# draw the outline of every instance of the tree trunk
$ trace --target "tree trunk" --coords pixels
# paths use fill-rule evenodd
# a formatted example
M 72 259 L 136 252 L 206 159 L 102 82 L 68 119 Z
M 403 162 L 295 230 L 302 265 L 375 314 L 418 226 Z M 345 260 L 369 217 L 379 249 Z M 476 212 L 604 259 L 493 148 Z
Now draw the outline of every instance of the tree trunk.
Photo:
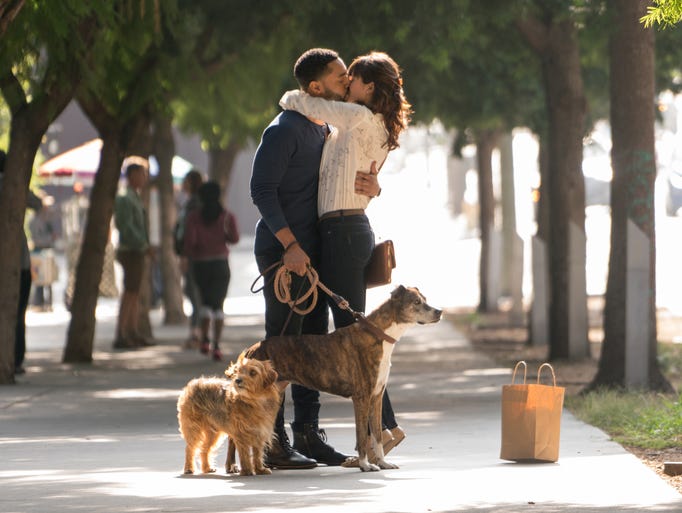
M 604 316 L 604 338 L 598 372 L 590 387 L 639 387 L 672 392 L 672 387 L 661 373 L 657 359 L 655 260 L 654 184 L 656 175 L 654 125 L 654 31 L 641 26 L 639 20 L 646 12 L 647 3 L 636 0 L 610 1 L 609 5 L 614 27 L 610 40 L 612 155 L 613 176 L 611 192 L 611 244 Z M 636 266 L 629 265 L 637 252 L 649 261 L 644 267 L 644 283 L 635 287 Z M 644 314 L 642 326 L 632 326 L 632 317 Z M 633 383 L 630 374 L 634 373 L 643 378 L 643 383 Z M 634 297 L 643 298 L 639 308 L 629 300 Z M 644 237 L 637 237 L 637 232 L 641 232 Z
M 237 155 L 242 146 L 233 138 L 228 144 L 226 148 L 211 148 L 209 151 L 209 166 L 208 175 L 209 179 L 218 182 L 223 193 L 223 198 L 226 198 L 229 190 L 230 180 L 234 162 Z
M 156 256 L 160 261 L 163 284 L 164 324 L 176 325 L 184 323 L 186 319 L 183 309 L 183 294 L 181 284 L 181 275 L 177 258 L 173 248 L 173 227 L 177 216 L 175 207 L 172 172 L 172 161 L 175 151 L 171 122 L 170 118 L 157 115 L 154 121 L 154 151 L 159 167 L 159 173 L 156 180 L 160 201 L 161 239 L 160 254 Z
M 90 200 L 83 243 L 76 270 L 76 276 L 71 311 L 71 320 L 67 332 L 67 338 L 63 356 L 63 363 L 74 363 L 91 362 L 92 358 L 96 320 L 95 312 L 98 298 L 98 285 L 101 279 L 105 249 L 108 239 L 115 198 L 117 192 L 123 158 L 133 143 L 144 140 L 144 132 L 148 124 L 148 117 L 141 114 L 126 123 L 116 116 L 110 115 L 102 105 L 85 94 L 78 97 L 80 106 L 98 131 L 103 141 L 100 162 Z
M 549 226 L 549 183 L 549 154 L 547 140 L 547 135 L 538 136 L 539 142 L 538 163 L 540 174 L 540 180 L 539 195 L 537 203 L 536 219 L 537 227 L 536 236 L 545 242 L 548 240 Z
M 489 297 L 490 271 L 490 261 L 491 257 L 490 246 L 494 222 L 495 201 L 493 191 L 492 166 L 492 153 L 496 145 L 497 136 L 495 132 L 490 130 L 483 130 L 476 133 L 478 181 L 480 232 L 481 247 L 480 251 L 479 272 L 480 301 L 478 308 L 478 312 L 491 312 L 497 309 L 496 298 Z
M 533 302 L 531 306 L 530 319 L 528 326 L 528 346 L 544 346 L 548 345 L 549 336 L 548 321 L 549 316 L 548 299 L 551 286 L 547 264 L 549 255 L 547 248 L 547 242 L 549 230 L 549 164 L 546 135 L 538 135 L 539 148 L 538 157 L 538 165 L 540 173 L 540 183 L 535 205 L 536 233 L 532 244 Z
M 549 122 L 548 135 L 548 187 L 542 186 L 551 205 L 549 212 L 548 248 L 550 279 L 550 359 L 580 359 L 589 356 L 587 333 L 587 305 L 585 275 L 585 193 L 582 172 L 582 142 L 584 130 L 585 101 L 576 28 L 572 19 L 563 14 L 545 22 L 534 19 L 525 19 L 518 24 L 527 41 L 541 58 Z
M 501 135 L 498 146 L 500 154 L 501 199 L 502 211 L 501 292 L 503 296 L 510 298 L 509 321 L 512 325 L 522 325 L 524 320 L 523 315 L 523 296 L 522 292 L 523 276 L 523 241 L 519 236 L 517 230 L 515 196 L 515 187 L 513 141 L 513 135 L 510 131 Z
M 92 358 L 96 321 L 95 313 L 104 261 L 105 248 L 109 238 L 109 231 L 124 153 L 118 132 L 101 133 L 103 141 L 100 161 L 91 193 L 82 247 L 76 268 L 76 276 L 71 309 L 71 315 L 63 357 L 64 363 L 91 362 Z
M 0 231 L 2 238 L 0 245 L 0 267 L 3 277 L 0 289 L 0 384 L 14 383 L 15 330 L 17 321 L 21 248 L 21 235 L 26 207 L 28 186 L 31 178 L 33 163 L 43 135 L 51 123 L 64 109 L 72 97 L 77 82 L 66 83 L 58 78 L 59 65 L 50 62 L 43 82 L 49 85 L 43 90 L 39 90 L 29 104 L 18 81 L 9 69 L 0 69 L 3 96 L 11 110 L 10 141 L 6 159 L 2 190 L 0 194 Z M 62 63 L 63 67 L 68 67 L 68 63 Z
M 12 121 L 10 142 L 6 158 L 2 189 L 0 193 L 0 231 L 3 235 L 0 244 L 0 267 L 3 271 L 2 287 L 0 287 L 0 384 L 14 383 L 15 358 L 15 332 L 17 320 L 22 246 L 22 235 L 27 199 L 27 194 L 34 157 L 39 147 L 42 130 L 32 125 L 27 116 L 15 116 Z

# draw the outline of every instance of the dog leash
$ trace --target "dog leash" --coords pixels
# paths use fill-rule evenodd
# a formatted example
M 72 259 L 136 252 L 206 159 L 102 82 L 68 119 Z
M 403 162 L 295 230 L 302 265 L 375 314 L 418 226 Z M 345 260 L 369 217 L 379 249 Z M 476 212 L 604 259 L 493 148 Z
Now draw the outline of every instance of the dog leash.
M 310 287 L 306 293 L 292 300 L 290 291 L 292 279 L 289 270 L 284 266 L 282 261 L 278 261 L 267 268 L 255 279 L 251 286 L 251 293 L 257 293 L 264 289 L 270 282 L 274 280 L 273 286 L 276 297 L 281 303 L 287 303 L 290 307 L 290 313 L 282 330 L 282 335 L 289 322 L 293 313 L 304 315 L 310 312 L 315 306 L 318 299 L 317 287 L 321 289 L 332 298 L 338 307 L 349 312 L 355 321 L 360 323 L 362 327 L 379 339 L 395 344 L 397 340 L 387 334 L 366 318 L 365 314 L 353 310 L 346 299 L 332 291 L 320 281 L 318 273 L 312 266 L 308 266 L 306 274 Z M 255 285 L 262 276 L 265 282 L 261 288 L 254 290 Z M 305 308 L 298 308 L 299 304 L 311 297 L 310 304 Z M 266 281 L 265 276 L 276 267 L 277 270 L 270 280 Z M 298 289 L 298 295 L 301 291 L 302 285 Z

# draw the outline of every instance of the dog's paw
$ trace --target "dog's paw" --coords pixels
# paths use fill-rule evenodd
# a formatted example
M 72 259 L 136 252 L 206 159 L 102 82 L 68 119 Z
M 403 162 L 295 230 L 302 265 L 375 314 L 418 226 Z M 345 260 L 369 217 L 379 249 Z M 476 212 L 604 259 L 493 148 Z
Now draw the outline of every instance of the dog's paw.
M 193 474 L 193 470 L 191 469 L 185 469 L 184 472 L 185 475 L 191 475 Z
M 398 465 L 391 463 L 387 462 L 384 460 L 380 460 L 375 463 L 382 469 L 398 469 L 399 467 Z
M 375 464 L 367 462 L 365 465 L 361 464 L 360 463 L 360 467 L 361 471 L 366 472 L 370 471 L 372 472 L 381 470 L 379 466 Z
M 261 468 L 256 470 L 256 474 L 259 475 L 268 475 L 272 474 L 272 472 L 269 468 L 263 467 Z
M 240 473 L 240 468 L 237 464 L 233 464 L 226 468 L 226 473 L 231 474 L 236 474 Z
M 252 470 L 250 470 L 242 469 L 239 474 L 241 476 L 252 476 L 256 475 L 256 472 Z
M 202 469 L 202 472 L 206 474 L 210 473 L 214 473 L 218 470 L 215 468 L 213 468 L 209 467 L 209 468 Z

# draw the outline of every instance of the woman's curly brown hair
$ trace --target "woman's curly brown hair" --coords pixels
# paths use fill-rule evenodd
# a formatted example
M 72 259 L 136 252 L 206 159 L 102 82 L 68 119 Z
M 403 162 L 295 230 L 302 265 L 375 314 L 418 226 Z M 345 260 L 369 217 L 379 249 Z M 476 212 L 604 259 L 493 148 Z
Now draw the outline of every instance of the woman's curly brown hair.
M 382 113 L 388 134 L 388 138 L 385 144 L 389 151 L 399 147 L 398 138 L 401 131 L 405 129 L 411 120 L 412 108 L 405 96 L 402 86 L 402 79 L 399 66 L 390 56 L 382 52 L 370 52 L 369 54 L 358 57 L 349 65 L 348 72 L 349 76 L 359 76 L 366 83 L 374 82 L 374 92 L 370 105 L 366 105 L 375 113 Z

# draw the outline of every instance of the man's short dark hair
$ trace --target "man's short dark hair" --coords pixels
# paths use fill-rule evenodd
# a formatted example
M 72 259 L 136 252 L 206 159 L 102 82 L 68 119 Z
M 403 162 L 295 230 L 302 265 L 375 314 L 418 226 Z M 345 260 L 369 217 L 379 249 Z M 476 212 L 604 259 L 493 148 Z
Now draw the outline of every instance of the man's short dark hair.
M 294 66 L 294 75 L 301 87 L 306 91 L 311 81 L 319 80 L 325 73 L 327 65 L 340 57 L 335 50 L 320 48 L 314 48 L 306 51 L 299 57 Z
M 146 171 L 148 168 L 148 162 L 145 158 L 137 156 L 130 156 L 125 159 L 124 164 L 124 175 L 127 179 L 131 173 L 133 173 L 138 170 Z

